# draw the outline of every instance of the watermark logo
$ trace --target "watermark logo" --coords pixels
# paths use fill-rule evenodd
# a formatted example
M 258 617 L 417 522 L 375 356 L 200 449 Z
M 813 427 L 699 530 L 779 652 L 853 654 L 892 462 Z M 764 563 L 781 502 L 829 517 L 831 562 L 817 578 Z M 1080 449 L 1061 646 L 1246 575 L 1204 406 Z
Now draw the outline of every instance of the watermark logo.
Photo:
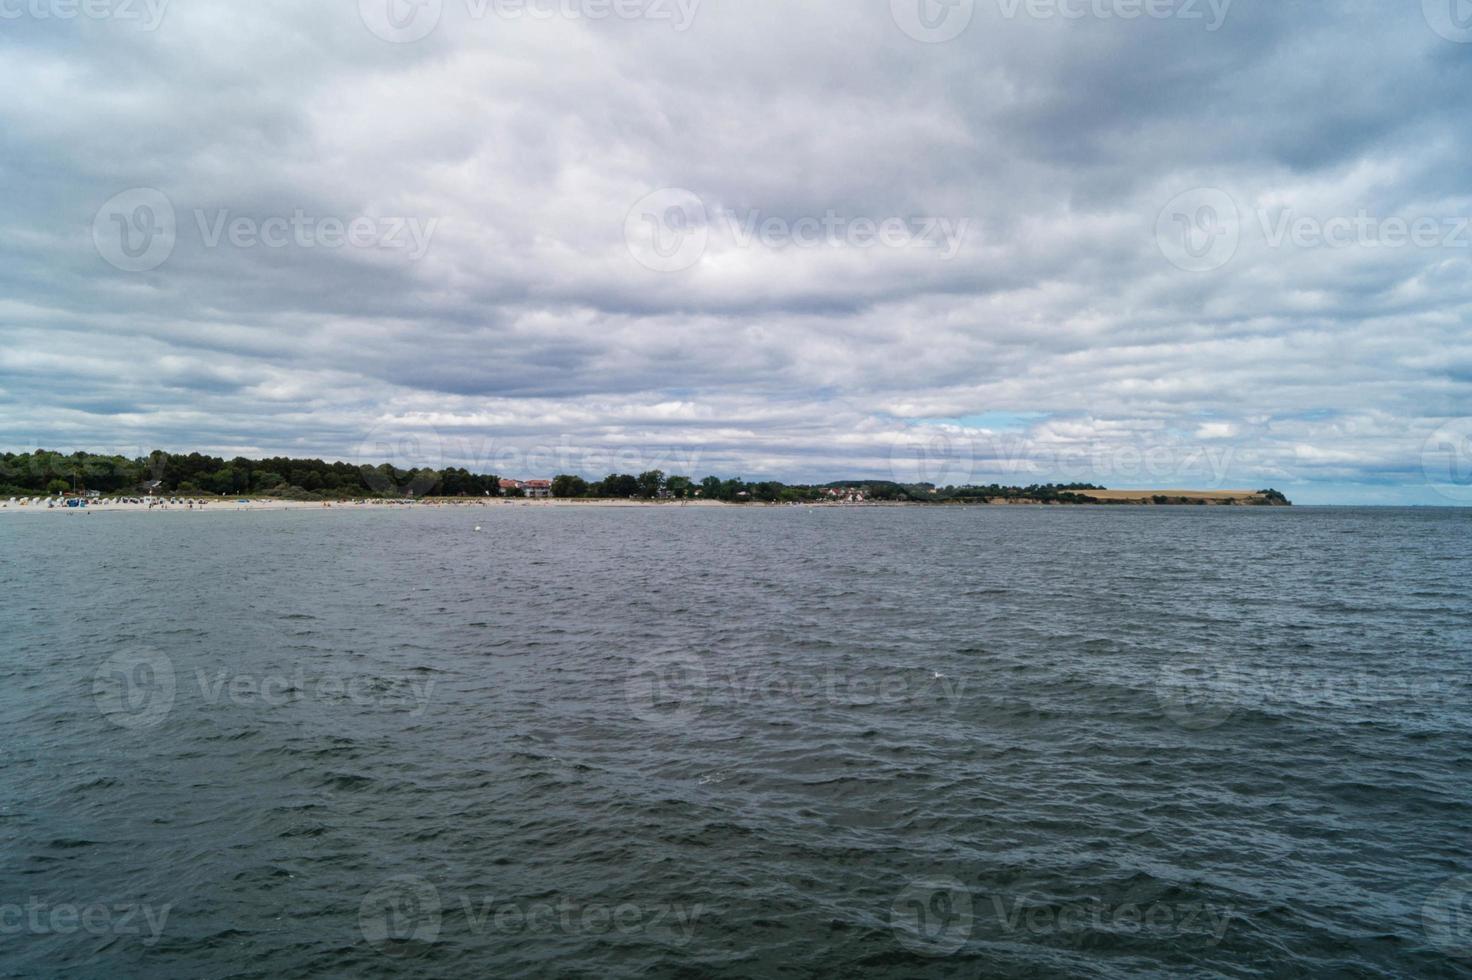
M 162 24 L 170 0 L 0 0 L 0 20 L 16 20 L 28 18 L 40 21 L 53 20 L 71 21 L 80 17 L 95 21 L 135 22 L 140 30 L 153 32 Z
M 1428 24 L 1435 33 L 1446 40 L 1463 44 L 1472 43 L 1472 3 L 1467 0 L 1422 0 L 1423 14 Z
M 1445 882 L 1428 897 L 1422 908 L 1423 926 L 1431 943 L 1453 956 L 1472 960 L 1472 875 L 1463 875 Z
M 1463 418 L 1443 424 L 1425 442 L 1422 452 L 1422 467 L 1427 482 L 1436 493 L 1457 504 L 1472 504 L 1472 418 Z
M 1224 191 L 1214 188 L 1197 188 L 1183 192 L 1170 200 L 1158 215 L 1155 232 L 1157 244 L 1164 257 L 1180 270 L 1191 272 L 1210 272 L 1225 266 L 1236 254 L 1241 238 L 1240 213 L 1233 198 Z
M 975 448 L 972 438 L 937 427 L 915 426 L 897 434 L 891 443 L 890 470 L 893 481 L 904 485 L 931 484 L 937 487 L 968 485 L 976 472 Z
M 422 878 L 406 875 L 389 877 L 365 896 L 359 907 L 359 929 L 365 940 L 383 954 L 391 956 L 410 956 L 417 946 L 432 944 L 438 940 L 442 924 L 440 896 L 436 886 Z
M 960 950 L 971 937 L 974 926 L 974 907 L 971 892 L 956 879 L 938 878 L 912 882 L 894 899 L 890 909 L 890 923 L 901 945 L 914 952 L 930 956 L 948 956 Z
M 472 935 L 496 934 L 516 936 L 537 935 L 658 935 L 662 942 L 677 946 L 687 945 L 692 939 L 704 907 L 699 904 L 662 903 L 648 904 L 625 902 L 616 905 L 580 902 L 564 895 L 555 902 L 496 901 L 492 898 L 477 899 L 470 895 L 460 895 L 460 904 Z
M 964 697 L 965 680 L 918 667 L 882 671 L 874 670 L 844 671 L 832 667 L 806 669 L 784 666 L 773 668 L 730 664 L 714 659 L 707 662 L 688 654 L 646 658 L 638 663 L 626 678 L 626 701 L 638 719 L 664 726 L 687 724 L 709 708 L 723 711 L 751 705 L 784 705 L 800 711 L 826 706 L 853 708 L 922 703 L 953 707 Z
M 121 903 L 93 902 L 82 904 L 67 902 L 57 903 L 32 895 L 25 903 L 0 903 L 0 936 L 29 935 L 77 935 L 129 937 L 142 936 L 141 944 L 148 947 L 156 945 L 161 937 L 174 904 L 168 903 L 158 906 L 129 902 Z
M 1224 725 L 1236 713 L 1242 698 L 1242 679 L 1233 665 L 1216 663 L 1171 663 L 1163 667 L 1156 681 L 1156 695 L 1162 711 L 1173 721 L 1189 731 L 1204 731 Z
M 388 43 L 412 43 L 423 39 L 433 32 L 439 24 L 443 10 L 443 0 L 359 0 L 359 15 L 363 23 L 372 34 Z
M 159 267 L 172 255 L 177 240 L 177 222 L 173 204 L 164 193 L 154 188 L 139 187 L 123 191 L 106 201 L 95 214 L 92 227 L 93 242 L 98 254 L 107 262 L 120 270 L 133 273 L 150 271 Z
M 358 460 L 365 483 L 377 493 L 390 495 L 422 497 L 434 490 L 442 481 L 440 471 L 445 467 L 445 444 L 438 431 L 431 425 L 410 425 L 394 422 L 385 422 L 373 428 L 358 445 L 354 458 Z
M 194 672 L 193 679 L 204 704 L 217 705 L 223 699 L 232 705 L 247 706 L 255 704 L 280 707 L 307 701 L 322 704 L 345 702 L 364 709 L 403 709 L 416 718 L 424 716 L 428 710 L 435 683 L 434 679 L 408 676 L 344 675 L 330 674 L 307 678 L 305 665 L 299 664 L 293 674 L 280 673 L 259 675 L 219 669 L 212 671 L 201 668 Z
M 773 251 L 791 249 L 927 250 L 946 262 L 956 257 L 972 227 L 970 218 L 844 215 L 830 208 L 820 215 L 789 216 L 766 214 L 758 209 L 711 208 L 691 191 L 670 187 L 645 196 L 627 214 L 624 229 L 626 246 L 639 264 L 657 272 L 680 272 L 696 266 L 707 252 L 713 233 L 720 233 L 723 246 L 738 249 L 761 248 Z
M 975 0 L 890 0 L 891 12 L 895 24 L 910 38 L 923 43 L 945 43 L 960 37 L 972 22 L 975 12 Z
M 629 21 L 644 20 L 669 23 L 674 31 L 683 33 L 692 26 L 701 0 L 466 0 L 468 16 L 473 20 L 480 20 L 490 16 L 509 21 L 529 20 L 546 21 L 554 19 L 600 21 L 612 18 Z
M 123 650 L 108 657 L 98 668 L 93 677 L 93 698 L 102 716 L 119 727 L 132 730 L 142 730 L 156 727 L 167 717 L 174 703 L 177 687 L 177 677 L 173 661 L 163 652 L 151 649 Z
M 1241 917 L 1239 912 L 1201 902 L 1126 902 L 1117 904 L 1098 901 L 1060 904 L 1036 902 L 1016 897 L 1009 903 L 1004 895 L 991 895 L 990 903 L 1003 933 L 1008 935 L 1051 936 L 1079 945 L 1092 935 L 1144 935 L 1157 939 L 1196 940 L 1215 947 L 1223 941 L 1233 919 Z
M 703 201 L 695 193 L 679 188 L 665 188 L 651 193 L 640 199 L 627 214 L 624 226 L 625 243 L 632 257 L 643 266 L 653 271 L 666 273 L 685 271 L 695 266 L 704 255 L 709 241 L 709 216 Z
M 262 218 L 235 214 L 230 208 L 212 209 L 194 209 L 193 216 L 202 244 L 207 249 L 215 249 L 224 244 L 237 249 L 248 250 L 259 248 L 278 250 L 290 248 L 335 250 L 345 248 L 404 252 L 410 261 L 418 261 L 427 253 L 439 224 L 440 218 L 423 219 L 413 216 L 375 216 L 359 215 L 349 218 L 310 215 L 302 208 L 295 208 L 291 215 L 275 215 Z
M 347 249 L 404 254 L 410 262 L 424 258 L 439 227 L 440 218 L 423 219 L 415 216 L 317 216 L 297 207 L 290 213 L 261 217 L 238 214 L 228 208 L 207 209 L 197 208 L 191 211 L 199 245 L 202 249 L 333 250 Z M 92 230 L 94 245 L 103 259 L 124 272 L 145 272 L 158 268 L 172 256 L 181 232 L 191 227 L 188 222 L 181 230 L 173 203 L 162 192 L 152 188 L 132 188 L 113 197 L 95 213 Z
M 1156 692 L 1164 713 L 1184 728 L 1197 731 L 1218 727 L 1240 711 L 1248 709 L 1274 712 L 1346 712 L 1364 715 L 1402 709 L 1439 709 L 1466 704 L 1472 682 L 1430 664 L 1414 669 L 1408 664 L 1393 672 L 1346 671 L 1342 669 L 1283 668 L 1276 665 L 1253 667 L 1220 660 L 1205 664 L 1190 663 L 1165 665 L 1157 680 Z
M 708 674 L 703 660 L 694 654 L 677 653 L 669 655 L 645 657 L 638 662 L 626 677 L 624 698 L 635 717 L 645 722 L 663 727 L 683 726 L 694 720 L 705 708 L 709 682 Z
M 742 249 L 758 245 L 771 250 L 790 248 L 804 249 L 827 248 L 869 249 L 879 247 L 890 249 L 927 249 L 937 251 L 943 261 L 949 261 L 957 255 L 970 230 L 971 222 L 969 218 L 921 217 L 910 218 L 891 216 L 880 219 L 866 216 L 845 216 L 830 208 L 822 216 L 812 215 L 793 218 L 764 214 L 758 209 L 716 209 L 715 214 L 724 225 L 729 240 Z
M 298 664 L 293 672 L 255 674 L 220 668 L 199 668 L 181 677 L 170 657 L 156 650 L 121 651 L 105 659 L 93 676 L 93 696 L 101 714 L 115 725 L 130 729 L 148 729 L 161 723 L 173 707 L 182 684 L 195 686 L 185 692 L 211 707 L 224 703 L 247 707 L 255 705 L 282 707 L 303 702 L 322 704 L 347 703 L 363 709 L 404 710 L 417 719 L 427 713 L 435 684 L 434 678 L 408 675 L 326 674 L 308 677 L 305 664 Z
M 1035 20 L 1080 20 L 1085 19 L 1134 21 L 1142 18 L 1157 21 L 1176 20 L 1187 22 L 1204 22 L 1206 32 L 1218 31 L 1225 22 L 1232 0 L 998 0 L 1003 18 L 1015 19 L 1021 14 Z
M 452 896 L 448 906 L 461 914 L 450 919 L 458 924 L 463 917 L 464 926 L 473 936 L 622 935 L 652 934 L 673 945 L 682 946 L 690 943 L 704 908 L 701 904 L 584 903 L 566 895 L 550 901 L 498 901 L 495 897 L 464 894 Z M 438 942 L 445 924 L 440 891 L 430 881 L 414 876 L 396 876 L 386 880 L 365 897 L 359 909 L 359 928 L 366 942 L 387 956 L 405 957 L 413 955 L 424 946 Z
M 1096 900 L 1069 903 L 1041 902 L 1025 896 L 997 894 L 974 896 L 960 881 L 944 877 L 911 883 L 891 904 L 890 921 L 902 946 L 927 956 L 952 956 L 974 938 L 1014 941 L 1019 937 L 1050 937 L 1079 947 L 1095 936 L 1139 935 L 1216 946 L 1223 941 L 1233 920 L 1241 917 L 1241 912 L 1203 902 L 1128 901 L 1113 903 Z
M 1354 216 L 1338 215 L 1325 219 L 1314 215 L 1298 214 L 1291 207 L 1274 210 L 1259 209 L 1255 215 L 1266 246 L 1276 249 L 1288 245 L 1302 249 L 1324 248 L 1343 249 L 1352 247 L 1395 249 L 1408 247 L 1425 248 L 1472 249 L 1472 218 L 1422 215 L 1411 217 L 1396 215 L 1381 217 L 1361 208 Z
M 568 21 L 641 20 L 669 23 L 674 32 L 685 32 L 692 26 L 701 0 L 464 0 L 464 16 L 473 23 L 493 18 L 506 22 L 564 20 Z M 359 0 L 360 18 L 369 31 L 384 41 L 400 44 L 422 41 L 437 29 L 444 14 L 444 0 Z
M 1181 444 L 1119 445 L 1099 449 L 1089 454 L 1089 463 L 1092 481 L 1107 485 L 1143 485 L 1156 488 L 1190 486 L 1200 489 L 1216 489 L 1224 487 L 1236 453 L 1234 445 Z

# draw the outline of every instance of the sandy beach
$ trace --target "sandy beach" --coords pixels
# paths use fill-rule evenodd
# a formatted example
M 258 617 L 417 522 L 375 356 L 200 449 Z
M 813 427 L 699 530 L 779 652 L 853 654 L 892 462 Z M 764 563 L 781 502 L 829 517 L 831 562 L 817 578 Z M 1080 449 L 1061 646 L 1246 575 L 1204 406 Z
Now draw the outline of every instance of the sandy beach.
M 1203 502 L 1207 504 L 1248 504 L 1262 497 L 1259 492 L 1246 490 L 1214 490 L 1210 491 L 1173 489 L 1154 490 L 1088 490 L 1074 491 L 1083 496 L 1106 502 L 1119 503 L 1154 504 L 1156 497 L 1165 497 L 1173 504 Z
M 200 498 L 196 497 L 136 502 L 106 499 L 89 501 L 85 507 L 67 507 L 52 497 L 50 507 L 45 498 L 22 505 L 19 501 L 0 501 L 0 514 L 33 515 L 41 514 L 81 516 L 114 513 L 226 513 L 300 511 L 427 509 L 457 508 L 471 510 L 512 507 L 551 507 L 555 508 L 714 507 L 767 506 L 698 500 L 679 501 L 674 500 L 564 499 L 551 498 L 529 499 L 431 499 L 419 501 L 369 500 L 321 501 L 288 501 L 265 498 Z

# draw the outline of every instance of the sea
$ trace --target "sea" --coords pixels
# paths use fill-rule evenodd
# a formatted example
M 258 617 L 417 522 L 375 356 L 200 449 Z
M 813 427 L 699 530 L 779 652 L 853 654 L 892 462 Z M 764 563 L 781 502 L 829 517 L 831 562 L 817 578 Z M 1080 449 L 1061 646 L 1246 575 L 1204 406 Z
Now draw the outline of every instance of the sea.
M 287 512 L 74 513 L 0 516 L 0 976 L 13 977 L 1302 977 L 1472 977 L 1472 510 L 1176 507 L 379 507 Z

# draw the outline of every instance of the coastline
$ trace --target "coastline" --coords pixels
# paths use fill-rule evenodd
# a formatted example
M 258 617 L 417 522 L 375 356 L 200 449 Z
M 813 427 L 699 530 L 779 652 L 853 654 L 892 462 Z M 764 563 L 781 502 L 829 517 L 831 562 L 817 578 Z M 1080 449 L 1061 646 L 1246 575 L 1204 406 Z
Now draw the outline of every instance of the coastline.
M 595 498 L 427 498 L 422 500 L 352 499 L 329 501 L 294 501 L 269 498 L 175 498 L 182 502 L 133 503 L 109 499 L 89 501 L 86 507 L 47 506 L 45 500 L 21 506 L 18 502 L 0 501 L 0 514 L 55 514 L 88 515 L 96 513 L 242 513 L 298 511 L 327 512 L 345 510 L 443 509 L 448 508 L 479 510 L 510 507 L 575 508 L 802 508 L 841 509 L 904 507 L 935 508 L 1014 506 L 1051 507 L 1140 506 L 1285 506 L 1262 501 L 1258 493 L 1245 491 L 1157 490 L 1104 490 L 1084 492 L 1097 503 L 1024 499 L 995 499 L 983 501 L 743 502 L 708 500 L 667 500 Z

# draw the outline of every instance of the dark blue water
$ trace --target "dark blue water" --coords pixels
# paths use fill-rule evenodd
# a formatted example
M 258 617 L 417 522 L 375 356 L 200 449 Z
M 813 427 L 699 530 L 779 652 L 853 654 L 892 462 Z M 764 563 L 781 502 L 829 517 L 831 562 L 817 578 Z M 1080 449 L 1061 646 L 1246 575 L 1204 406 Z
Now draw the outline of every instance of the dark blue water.
M 1169 508 L 775 509 L 503 509 L 0 517 L 0 833 L 0 973 L 9 976 L 1036 976 L 1472 976 L 1472 749 L 1468 668 L 1472 661 L 1472 511 Z

